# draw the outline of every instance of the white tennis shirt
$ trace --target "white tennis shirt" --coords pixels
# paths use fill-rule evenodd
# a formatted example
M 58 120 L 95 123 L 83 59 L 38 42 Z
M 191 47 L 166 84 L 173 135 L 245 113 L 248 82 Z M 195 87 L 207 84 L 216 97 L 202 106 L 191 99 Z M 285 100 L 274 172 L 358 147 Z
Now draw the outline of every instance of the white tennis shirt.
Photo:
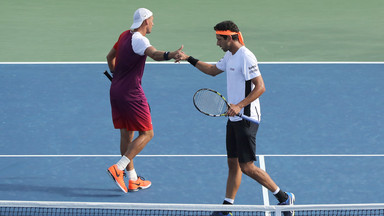
M 226 72 L 227 76 L 227 99 L 230 104 L 236 104 L 243 100 L 246 96 L 246 81 L 250 80 L 261 75 L 255 55 L 248 49 L 243 45 L 234 55 L 229 51 L 226 52 L 224 56 L 220 61 L 216 63 L 216 67 L 221 70 Z M 250 117 L 259 121 L 261 120 L 260 103 L 258 98 L 250 104 Z M 229 117 L 231 121 L 239 121 L 242 119 L 236 116 L 234 117 Z M 251 82 L 251 90 L 253 90 L 255 86 Z M 244 109 L 242 109 L 240 113 L 244 114 Z

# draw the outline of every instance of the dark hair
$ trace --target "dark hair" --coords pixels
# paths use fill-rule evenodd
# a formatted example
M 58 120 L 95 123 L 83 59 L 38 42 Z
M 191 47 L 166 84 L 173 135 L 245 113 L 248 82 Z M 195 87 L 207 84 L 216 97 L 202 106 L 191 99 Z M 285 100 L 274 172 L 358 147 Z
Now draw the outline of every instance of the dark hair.
M 229 30 L 233 32 L 239 32 L 239 29 L 237 25 L 232 21 L 228 20 L 229 21 L 225 21 L 218 23 L 215 27 L 214 25 L 214 30 L 217 31 L 224 31 Z M 232 39 L 234 40 L 238 40 L 238 36 L 236 35 L 232 35 Z M 228 36 L 226 35 L 220 35 L 225 39 L 227 39 Z

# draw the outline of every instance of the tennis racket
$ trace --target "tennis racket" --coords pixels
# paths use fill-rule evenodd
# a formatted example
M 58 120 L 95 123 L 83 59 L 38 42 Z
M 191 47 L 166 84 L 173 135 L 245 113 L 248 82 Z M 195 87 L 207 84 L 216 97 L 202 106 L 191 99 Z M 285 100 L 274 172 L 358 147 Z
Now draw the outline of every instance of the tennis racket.
M 194 106 L 195 106 L 197 110 L 206 115 L 214 117 L 225 116 L 226 116 L 228 111 L 229 105 L 226 99 L 219 92 L 206 88 L 202 88 L 204 89 L 200 89 L 194 94 L 193 99 Z M 243 119 L 254 123 L 259 124 L 259 121 L 256 120 L 251 118 L 250 117 L 239 113 L 237 116 L 241 117 Z
M 112 81 L 112 77 L 107 70 L 104 72 L 104 74 L 110 81 Z

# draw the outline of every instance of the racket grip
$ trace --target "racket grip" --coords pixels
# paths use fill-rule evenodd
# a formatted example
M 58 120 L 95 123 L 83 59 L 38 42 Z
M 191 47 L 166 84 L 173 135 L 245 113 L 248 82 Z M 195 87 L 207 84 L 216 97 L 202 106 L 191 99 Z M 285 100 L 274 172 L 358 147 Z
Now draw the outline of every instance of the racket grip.
M 105 76 L 111 81 L 112 81 L 112 76 L 108 73 L 107 69 L 104 73 Z
M 254 119 L 250 117 L 245 115 L 239 114 L 238 116 L 245 120 L 252 122 L 256 124 L 257 124 L 261 123 L 259 121 Z

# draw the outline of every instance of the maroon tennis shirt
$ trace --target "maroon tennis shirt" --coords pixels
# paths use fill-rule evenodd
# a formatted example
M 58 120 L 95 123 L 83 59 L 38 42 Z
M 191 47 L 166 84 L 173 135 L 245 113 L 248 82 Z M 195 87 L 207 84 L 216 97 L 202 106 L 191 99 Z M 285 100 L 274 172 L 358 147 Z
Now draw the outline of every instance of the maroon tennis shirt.
M 138 101 L 146 101 L 146 97 L 142 88 L 142 78 L 144 71 L 145 63 L 147 56 L 141 56 L 135 53 L 132 47 L 132 36 L 133 34 L 129 29 L 121 34 L 118 40 L 114 46 L 116 50 L 115 70 L 113 76 L 112 84 L 110 90 L 110 94 L 111 100 Z
M 132 39 L 133 33 L 129 30 L 122 33 L 114 47 L 116 51 L 115 69 L 110 90 L 110 97 L 112 112 L 112 117 L 115 129 L 120 129 L 124 128 L 130 131 L 147 131 L 153 129 L 149 106 L 141 84 L 147 55 L 142 56 L 135 53 L 132 47 Z

